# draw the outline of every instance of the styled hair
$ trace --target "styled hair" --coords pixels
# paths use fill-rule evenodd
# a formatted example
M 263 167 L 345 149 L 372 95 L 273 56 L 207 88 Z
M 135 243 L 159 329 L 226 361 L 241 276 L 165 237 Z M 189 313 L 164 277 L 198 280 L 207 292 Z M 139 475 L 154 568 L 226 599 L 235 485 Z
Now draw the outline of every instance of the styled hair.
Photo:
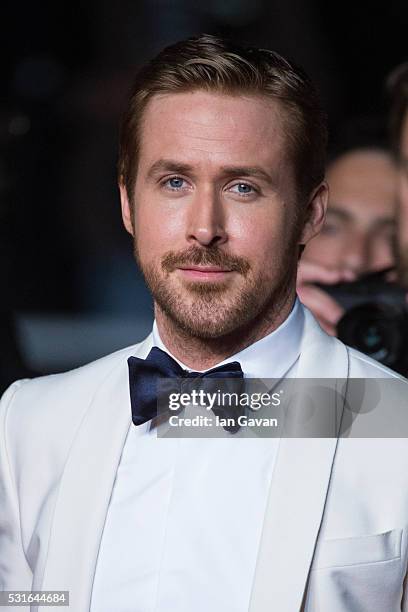
M 386 84 L 389 97 L 391 102 L 389 118 L 389 124 L 392 149 L 398 160 L 400 157 L 400 149 L 403 123 L 408 111 L 408 62 L 407 62 L 396 67 L 389 76 Z
M 283 110 L 283 128 L 287 143 L 288 160 L 293 164 L 298 199 L 305 200 L 324 178 L 327 140 L 327 122 L 317 91 L 305 72 L 275 52 L 263 49 L 238 47 L 223 39 L 209 35 L 202 35 L 195 38 L 190 38 L 167 47 L 137 73 L 131 92 L 130 100 L 121 121 L 118 168 L 119 182 L 125 186 L 130 202 L 133 198 L 139 152 L 143 114 L 150 99 L 155 95 L 183 93 L 201 90 L 232 95 L 254 95 L 268 97 L 279 102 Z

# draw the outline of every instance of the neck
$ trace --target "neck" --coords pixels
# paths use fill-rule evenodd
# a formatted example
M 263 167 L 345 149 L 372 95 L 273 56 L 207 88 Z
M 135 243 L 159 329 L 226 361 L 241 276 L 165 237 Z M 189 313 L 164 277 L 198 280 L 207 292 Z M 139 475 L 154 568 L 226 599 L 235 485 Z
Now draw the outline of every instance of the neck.
M 278 328 L 287 318 L 293 306 L 295 298 L 295 289 L 292 289 L 289 294 L 285 295 L 279 303 L 275 303 L 264 311 L 253 321 L 228 334 L 215 338 L 203 338 L 194 336 L 184 330 L 155 303 L 155 317 L 160 336 L 167 349 L 178 359 L 193 370 L 205 370 L 213 367 L 225 359 L 235 354 L 261 339 Z

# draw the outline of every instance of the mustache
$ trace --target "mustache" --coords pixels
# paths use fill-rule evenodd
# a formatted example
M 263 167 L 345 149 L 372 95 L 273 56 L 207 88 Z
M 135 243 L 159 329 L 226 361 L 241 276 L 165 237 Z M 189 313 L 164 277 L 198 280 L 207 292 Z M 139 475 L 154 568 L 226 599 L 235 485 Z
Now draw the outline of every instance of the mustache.
M 167 272 L 171 272 L 179 267 L 192 265 L 199 266 L 209 266 L 211 265 L 237 272 L 246 277 L 250 269 L 250 263 L 244 258 L 228 254 L 216 247 L 204 249 L 194 246 L 185 250 L 176 252 L 172 251 L 167 252 L 163 257 L 161 261 L 162 269 Z

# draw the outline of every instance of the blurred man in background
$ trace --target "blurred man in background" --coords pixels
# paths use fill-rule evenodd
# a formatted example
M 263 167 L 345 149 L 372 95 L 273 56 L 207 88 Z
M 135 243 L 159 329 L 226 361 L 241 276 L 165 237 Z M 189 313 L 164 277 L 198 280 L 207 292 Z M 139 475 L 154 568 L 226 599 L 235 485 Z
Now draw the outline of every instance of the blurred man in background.
M 325 224 L 321 233 L 308 244 L 301 261 L 298 280 L 298 293 L 304 303 L 314 312 L 323 328 L 332 335 L 336 335 L 336 325 L 344 312 L 343 307 L 321 289 L 316 287 L 313 283 L 331 284 L 343 281 L 353 281 L 368 273 L 385 269 L 395 265 L 394 246 L 397 171 L 391 155 L 386 149 L 375 146 L 358 146 L 347 149 L 334 157 L 327 170 L 327 178 L 330 190 L 328 211 Z
M 391 99 L 390 125 L 392 146 L 398 164 L 398 209 L 397 213 L 398 227 L 397 237 L 399 281 L 404 287 L 408 288 L 408 62 L 395 68 L 388 80 L 388 87 Z

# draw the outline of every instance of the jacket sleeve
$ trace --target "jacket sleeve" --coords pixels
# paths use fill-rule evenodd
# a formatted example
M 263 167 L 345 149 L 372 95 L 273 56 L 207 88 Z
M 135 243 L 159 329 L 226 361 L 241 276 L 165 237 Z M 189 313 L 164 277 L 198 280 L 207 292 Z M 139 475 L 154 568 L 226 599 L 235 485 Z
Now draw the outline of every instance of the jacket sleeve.
M 7 415 L 12 406 L 15 395 L 18 389 L 23 385 L 25 381 L 17 381 L 10 386 L 3 396 L 0 402 L 0 591 L 9 590 L 31 590 L 32 582 L 32 573 L 25 555 L 22 542 L 18 496 L 16 486 L 9 459 L 9 449 L 12 442 L 8 440 L 7 429 Z
M 403 590 L 401 604 L 401 612 L 408 612 L 408 573 L 406 573 L 405 576 L 403 586 Z

